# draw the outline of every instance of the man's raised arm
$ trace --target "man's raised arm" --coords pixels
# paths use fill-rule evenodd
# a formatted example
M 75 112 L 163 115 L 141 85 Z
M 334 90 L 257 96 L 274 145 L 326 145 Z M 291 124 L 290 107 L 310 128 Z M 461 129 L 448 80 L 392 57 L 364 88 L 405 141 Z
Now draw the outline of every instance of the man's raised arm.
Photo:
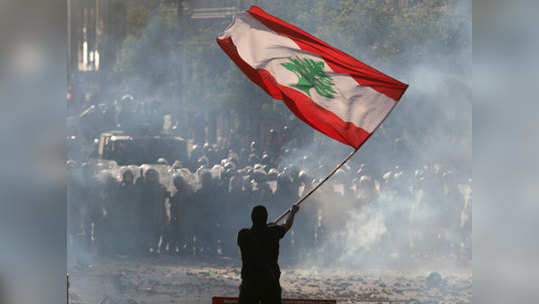
M 284 225 L 283 225 L 286 231 L 286 232 L 292 227 L 294 220 L 295 215 L 299 209 L 299 206 L 295 205 L 293 205 L 286 220 Z

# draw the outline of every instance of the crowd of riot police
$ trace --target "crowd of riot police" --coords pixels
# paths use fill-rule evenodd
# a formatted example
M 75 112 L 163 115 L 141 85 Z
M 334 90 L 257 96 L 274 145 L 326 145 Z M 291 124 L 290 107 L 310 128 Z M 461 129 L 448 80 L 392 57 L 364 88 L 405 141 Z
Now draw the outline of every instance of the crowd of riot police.
M 250 226 L 249 213 L 252 207 L 259 204 L 267 206 L 271 219 L 277 217 L 320 181 L 313 177 L 325 176 L 330 170 L 320 161 L 308 159 L 319 166 L 310 166 L 309 173 L 296 167 L 279 164 L 280 160 L 264 152 L 258 153 L 254 145 L 237 152 L 226 147 L 205 145 L 193 146 L 186 161 L 169 164 L 167 160 L 161 158 L 154 164 L 119 166 L 113 161 L 91 159 L 85 162 L 68 161 L 68 244 L 104 255 L 114 254 L 137 255 L 159 254 L 225 256 L 238 256 L 235 238 L 238 229 Z M 324 187 L 315 193 L 298 215 L 292 232 L 281 244 L 285 247 L 295 247 L 297 255 L 313 253 L 322 248 L 338 251 L 343 244 L 351 214 L 370 208 L 379 208 L 384 214 L 386 230 L 378 246 L 400 244 L 399 249 L 407 248 L 413 251 L 430 251 L 451 249 L 458 254 L 463 248 L 471 249 L 471 181 L 435 164 L 412 170 L 405 170 L 395 165 L 383 170 L 375 170 L 361 163 L 351 162 L 337 172 Z

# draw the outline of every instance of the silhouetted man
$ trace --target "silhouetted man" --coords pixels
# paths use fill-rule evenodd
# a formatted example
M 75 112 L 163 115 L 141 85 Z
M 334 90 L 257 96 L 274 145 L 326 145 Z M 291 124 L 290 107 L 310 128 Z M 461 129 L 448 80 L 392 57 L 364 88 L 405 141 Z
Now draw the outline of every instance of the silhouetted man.
M 250 229 L 243 229 L 238 232 L 238 246 L 240 247 L 242 259 L 242 267 L 241 274 L 242 282 L 240 286 L 239 304 L 254 304 L 260 301 L 264 304 L 270 304 L 281 303 L 281 288 L 279 283 L 280 271 L 278 264 L 279 246 L 279 241 L 292 226 L 295 214 L 300 208 L 294 205 L 284 225 L 277 225 L 272 223 L 266 224 L 268 214 L 266 209 L 263 205 L 259 205 L 252 208 L 251 217 L 253 224 Z

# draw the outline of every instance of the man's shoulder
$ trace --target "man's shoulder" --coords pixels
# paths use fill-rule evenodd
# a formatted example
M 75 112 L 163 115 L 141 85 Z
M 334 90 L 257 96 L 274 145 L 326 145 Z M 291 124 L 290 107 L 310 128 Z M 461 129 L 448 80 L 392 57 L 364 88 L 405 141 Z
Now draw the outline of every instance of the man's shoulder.
M 250 232 L 250 230 L 246 228 L 242 228 L 238 233 L 237 238 L 238 245 L 243 246 L 241 245 L 246 243 L 249 238 Z
M 268 229 L 272 230 L 273 231 L 277 231 L 285 229 L 284 225 L 276 224 L 270 224 L 272 225 L 268 225 Z
M 238 234 L 243 234 L 251 232 L 249 231 L 251 230 L 247 228 L 243 228 L 239 230 Z
M 286 229 L 284 225 L 281 225 L 276 224 L 268 226 L 268 228 L 272 234 L 276 235 L 278 238 L 282 238 L 286 232 Z
M 238 238 L 248 236 L 246 235 L 250 234 L 250 229 L 246 228 L 241 228 L 243 229 L 239 230 L 238 234 Z

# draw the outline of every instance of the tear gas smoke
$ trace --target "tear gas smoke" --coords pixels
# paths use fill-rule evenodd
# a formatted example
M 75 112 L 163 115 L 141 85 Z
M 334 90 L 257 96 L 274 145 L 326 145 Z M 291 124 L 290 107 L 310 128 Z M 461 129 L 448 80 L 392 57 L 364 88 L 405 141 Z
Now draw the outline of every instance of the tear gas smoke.
M 331 31 L 336 27 L 325 27 L 315 19 L 282 11 L 283 7 L 271 1 L 264 1 L 263 7 L 314 34 L 360 59 L 410 85 L 405 95 L 385 122 L 345 167 L 302 206 L 295 229 L 290 238 L 296 252 L 282 251 L 283 259 L 294 256 L 306 263 L 329 261 L 339 264 L 360 266 L 389 264 L 395 261 L 410 261 L 421 255 L 458 257 L 460 248 L 472 249 L 460 232 L 465 224 L 471 222 L 471 75 L 471 4 L 467 1 L 454 1 L 446 8 L 450 13 L 440 15 L 434 24 L 456 40 L 446 44 L 441 40 L 421 41 L 381 60 L 376 52 L 359 40 L 347 40 L 343 33 Z M 124 42 L 117 67 L 121 72 L 121 77 L 111 79 L 109 86 L 94 97 L 120 113 L 132 105 L 135 109 L 128 116 L 115 115 L 111 127 L 137 125 L 141 134 L 173 133 L 195 141 L 188 144 L 202 144 L 205 138 L 220 145 L 224 139 L 248 133 L 244 138 L 225 142 L 233 153 L 239 154 L 253 138 L 252 122 L 263 116 L 257 108 L 234 108 L 234 99 L 248 98 L 264 104 L 263 109 L 279 114 L 288 111 L 283 104 L 274 103 L 244 77 L 227 61 L 214 42 L 214 36 L 229 20 L 208 25 L 201 23 L 199 28 L 180 28 L 166 16 L 166 12 L 156 9 L 138 35 L 130 34 Z M 304 171 L 310 182 L 292 176 L 300 190 L 310 187 L 312 180 L 321 180 L 348 152 L 347 147 L 316 133 L 311 142 L 299 139 L 312 137 L 312 130 L 292 117 L 277 124 L 290 126 L 293 131 L 285 143 L 287 148 L 261 176 L 266 176 L 271 166 L 283 171 Z M 173 182 L 174 173 L 181 175 L 192 194 L 206 191 L 202 177 L 207 169 L 218 188 L 226 168 L 212 165 L 200 171 L 198 164 L 186 170 L 171 169 L 170 165 L 151 165 L 131 166 L 136 181 L 151 167 L 158 171 L 161 184 L 173 195 L 176 191 Z M 233 223 L 229 242 L 234 243 L 234 229 L 249 225 L 248 215 L 251 204 L 245 201 L 245 206 L 228 213 L 227 223 Z M 242 187 L 262 187 L 266 182 L 271 183 L 271 192 L 275 192 L 275 180 L 256 181 L 252 166 L 239 173 Z M 120 183 L 123 172 L 127 167 L 113 164 L 99 170 L 98 182 L 102 183 L 112 176 L 115 183 Z M 196 34 L 201 39 L 178 45 L 171 44 L 180 33 L 184 35 Z M 270 218 L 278 216 L 294 199 L 270 206 Z M 314 235 L 317 246 L 305 245 L 304 234 Z M 82 130 L 77 136 L 84 136 L 83 120 L 75 120 L 74 129 Z M 105 130 L 103 126 L 94 126 L 93 135 Z M 134 98 L 121 101 L 122 94 L 131 94 Z M 444 223 L 458 218 L 462 225 Z M 167 216 L 171 218 L 170 201 L 166 204 Z M 193 221 L 206 222 L 213 219 L 201 217 Z M 381 44 L 392 35 L 379 36 Z M 209 136 L 213 129 L 217 129 L 215 139 Z M 238 122 L 231 121 L 231 117 L 240 117 Z M 264 143 L 258 142 L 260 152 Z M 203 216 L 200 212 L 189 216 Z M 260 132 L 266 134 L 262 126 Z

